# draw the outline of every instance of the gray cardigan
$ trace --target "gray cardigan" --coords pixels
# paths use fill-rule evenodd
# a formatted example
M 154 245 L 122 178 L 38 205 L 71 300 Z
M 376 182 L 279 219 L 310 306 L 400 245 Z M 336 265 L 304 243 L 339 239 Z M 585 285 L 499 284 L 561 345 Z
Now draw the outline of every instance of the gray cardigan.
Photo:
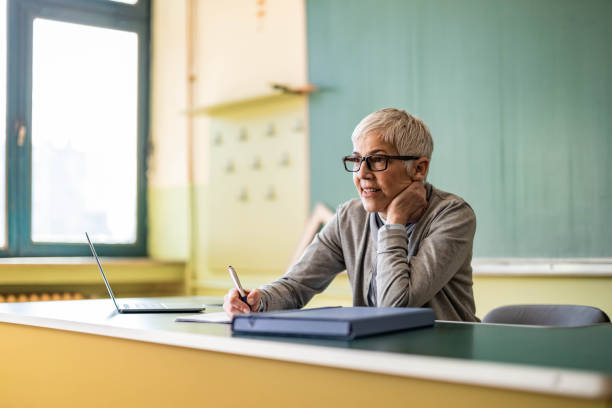
M 438 320 L 477 321 L 473 296 L 471 260 L 476 221 L 473 210 L 464 200 L 457 196 L 426 185 L 431 191 L 428 207 L 408 239 L 405 230 L 380 228 L 377 234 L 371 230 L 370 217 L 375 215 L 366 213 L 359 199 L 349 201 L 341 205 L 334 216 L 315 237 L 296 264 L 291 267 L 283 277 L 261 288 L 262 293 L 261 310 L 271 310 L 301 308 L 316 294 L 322 292 L 340 271 L 347 271 L 353 294 L 353 306 L 367 306 L 369 284 L 376 266 L 376 280 L 377 306 L 402 307 L 432 307 Z

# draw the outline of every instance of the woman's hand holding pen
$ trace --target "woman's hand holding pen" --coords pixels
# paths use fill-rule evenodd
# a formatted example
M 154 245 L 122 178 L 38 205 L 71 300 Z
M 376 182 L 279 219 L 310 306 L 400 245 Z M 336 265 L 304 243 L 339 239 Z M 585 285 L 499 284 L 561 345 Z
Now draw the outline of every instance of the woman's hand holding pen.
M 239 292 L 236 288 L 232 288 L 224 297 L 223 309 L 230 318 L 232 318 L 234 314 L 250 313 L 249 305 L 254 313 L 258 311 L 261 298 L 261 293 L 258 289 L 250 290 L 244 290 L 247 294 L 247 298 L 246 298 L 248 305 L 241 300 Z

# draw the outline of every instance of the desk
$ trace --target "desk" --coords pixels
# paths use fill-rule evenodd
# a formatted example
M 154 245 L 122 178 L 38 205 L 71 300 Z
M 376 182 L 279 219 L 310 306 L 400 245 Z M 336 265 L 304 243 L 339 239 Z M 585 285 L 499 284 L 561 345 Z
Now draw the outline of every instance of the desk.
M 350 341 L 268 337 L 232 336 L 229 325 L 173 322 L 176 314 L 121 315 L 116 313 L 110 300 L 73 301 L 0 304 L 0 348 L 3 360 L 0 382 L 0 403 L 3 407 L 74 406 L 100 407 L 209 406 L 215 407 L 306 406 L 411 406 L 416 407 L 441 406 L 536 406 L 541 407 L 612 406 L 612 325 L 580 328 L 541 328 L 445 322 L 436 322 L 434 327 L 401 332 Z M 215 300 L 208 298 L 196 298 L 205 304 Z

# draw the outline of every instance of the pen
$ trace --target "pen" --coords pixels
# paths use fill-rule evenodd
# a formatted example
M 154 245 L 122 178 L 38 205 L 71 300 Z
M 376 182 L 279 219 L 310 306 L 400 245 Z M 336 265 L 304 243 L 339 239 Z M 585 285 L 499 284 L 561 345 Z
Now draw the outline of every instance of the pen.
M 236 273 L 234 269 L 231 265 L 228 265 L 228 271 L 236 287 L 239 292 L 241 300 L 246 304 L 248 305 L 250 310 L 252 311 L 252 309 L 250 305 L 249 305 L 247 301 L 247 297 L 246 293 L 243 289 L 237 274 Z

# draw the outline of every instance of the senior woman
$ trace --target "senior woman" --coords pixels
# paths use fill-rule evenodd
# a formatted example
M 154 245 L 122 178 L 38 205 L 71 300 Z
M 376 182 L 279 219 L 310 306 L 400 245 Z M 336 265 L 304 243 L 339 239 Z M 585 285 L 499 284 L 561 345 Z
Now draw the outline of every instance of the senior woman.
M 224 309 L 229 316 L 250 311 L 249 306 L 255 311 L 301 308 L 316 294 L 322 292 L 340 271 L 347 270 L 355 306 L 420 307 L 432 307 L 438 320 L 477 321 L 473 296 L 471 262 L 476 220 L 472 208 L 460 197 L 440 190 L 425 182 L 433 149 L 433 141 L 427 126 L 420 120 L 401 110 L 389 108 L 369 114 L 359 123 L 352 134 L 353 153 L 343 158 L 345 169 L 353 174 L 353 181 L 360 197 L 339 206 L 335 215 L 316 236 L 299 260 L 279 279 L 258 289 L 248 291 L 247 304 L 241 301 L 236 289 L 231 289 L 224 299 Z

